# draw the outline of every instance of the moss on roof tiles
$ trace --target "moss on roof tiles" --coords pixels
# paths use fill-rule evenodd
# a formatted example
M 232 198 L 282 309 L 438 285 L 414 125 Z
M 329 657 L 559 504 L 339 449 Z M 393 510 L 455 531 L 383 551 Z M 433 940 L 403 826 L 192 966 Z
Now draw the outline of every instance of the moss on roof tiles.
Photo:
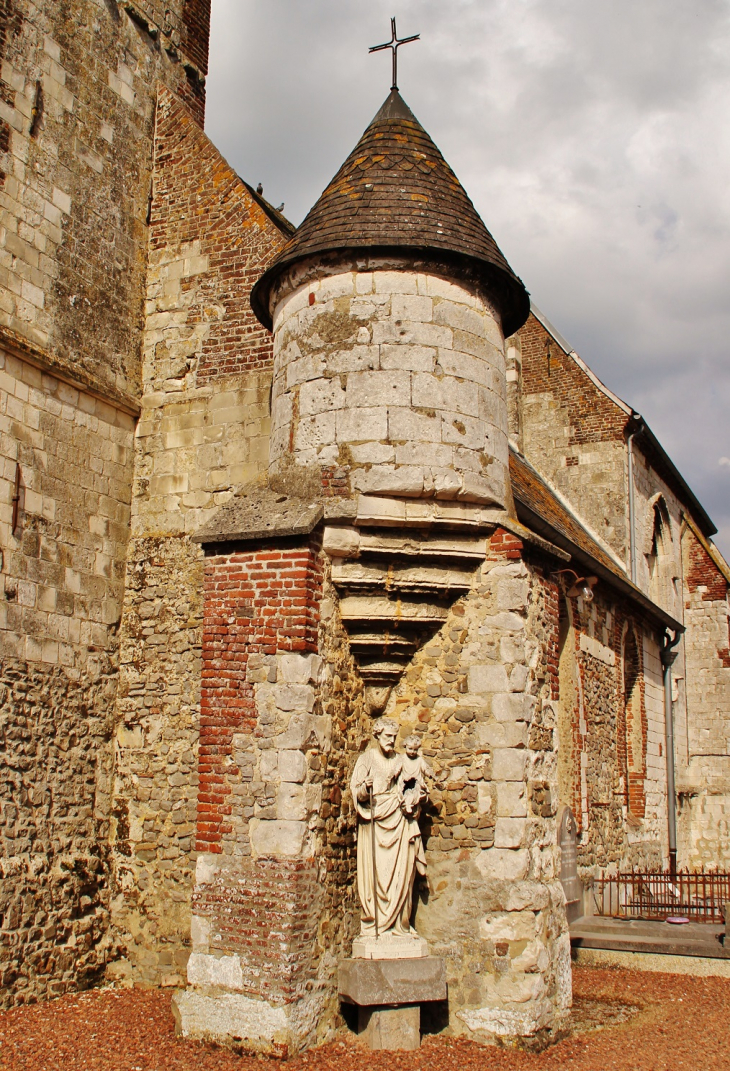
M 529 312 L 529 298 L 521 281 L 516 277 L 445 158 L 397 92 L 392 91 L 356 146 L 292 238 L 254 288 L 251 297 L 252 308 L 265 326 L 271 327 L 270 292 L 275 281 L 290 265 L 313 256 L 346 250 L 391 253 L 407 250 L 421 257 L 442 259 L 458 273 L 463 271 L 486 285 L 501 315 L 505 336 L 515 332 L 525 321 Z

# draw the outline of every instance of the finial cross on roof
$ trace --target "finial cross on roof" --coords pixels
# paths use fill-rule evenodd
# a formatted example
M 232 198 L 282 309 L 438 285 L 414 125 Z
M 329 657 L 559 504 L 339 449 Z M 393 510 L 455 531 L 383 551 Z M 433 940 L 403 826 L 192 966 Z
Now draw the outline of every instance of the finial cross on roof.
M 391 90 L 397 90 L 397 49 L 403 44 L 412 42 L 420 39 L 420 33 L 400 40 L 397 38 L 396 23 L 395 16 L 391 20 L 391 28 L 392 34 L 391 41 L 377 46 L 373 46 L 369 48 L 369 53 L 372 53 L 390 48 L 392 51 L 392 83 Z

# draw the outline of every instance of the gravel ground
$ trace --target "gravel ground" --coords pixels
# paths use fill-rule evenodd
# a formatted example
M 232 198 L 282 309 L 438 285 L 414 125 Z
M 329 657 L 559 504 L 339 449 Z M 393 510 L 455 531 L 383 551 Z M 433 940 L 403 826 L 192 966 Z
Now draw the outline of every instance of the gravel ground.
M 459 1071 L 638 1071 L 730 1071 L 730 980 L 644 973 L 615 969 L 575 968 L 574 973 L 575 1016 L 572 1035 L 540 1054 L 482 1047 L 457 1039 L 431 1038 L 415 1053 L 370 1053 L 353 1040 L 337 1041 L 284 1063 L 238 1056 L 213 1046 L 180 1041 L 174 1035 L 168 990 L 99 990 L 0 1013 L 0 1071 L 255 1071 Z

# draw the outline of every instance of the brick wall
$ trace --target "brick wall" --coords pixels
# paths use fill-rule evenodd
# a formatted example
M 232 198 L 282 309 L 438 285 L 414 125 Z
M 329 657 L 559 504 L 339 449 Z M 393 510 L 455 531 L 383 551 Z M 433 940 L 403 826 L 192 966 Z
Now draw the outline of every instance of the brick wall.
M 614 863 L 624 866 L 660 863 L 667 856 L 666 773 L 662 680 L 657 641 L 653 631 L 629 603 L 617 598 L 601 583 L 591 604 L 580 598 L 566 598 L 550 576 L 545 580 L 546 658 L 559 737 L 558 764 L 560 802 L 571 805 L 579 830 L 579 863 L 588 870 Z
M 248 303 L 249 284 L 282 244 L 284 236 L 209 142 L 191 114 L 175 96 L 162 89 L 156 123 L 154 195 L 150 215 L 150 247 L 145 318 L 142 410 L 135 442 L 135 477 L 121 646 L 114 795 L 115 927 L 125 954 L 115 970 L 148 981 L 181 985 L 188 953 L 197 805 L 204 564 L 202 550 L 189 539 L 240 487 L 260 474 L 268 459 L 271 341 L 253 320 Z
M 264 859 L 242 861 L 233 874 L 227 873 L 214 885 L 205 884 L 198 886 L 193 897 L 193 911 L 197 919 L 209 924 L 213 934 L 209 947 L 211 952 L 224 955 L 241 953 L 242 975 L 241 992 L 252 998 L 262 998 L 275 1005 L 285 1003 L 298 995 L 313 975 L 314 953 L 323 901 L 322 889 L 318 880 L 319 868 L 313 860 Z
M 150 219 L 151 301 L 161 292 L 153 284 L 162 278 L 165 302 L 156 301 L 160 311 L 153 314 L 155 327 L 172 318 L 164 316 L 172 297 L 181 297 L 173 303 L 186 309 L 187 337 L 195 343 L 184 348 L 182 337 L 166 342 L 170 351 L 196 357 L 196 381 L 198 385 L 252 369 L 270 368 L 272 361 L 272 338 L 253 315 L 249 302 L 249 290 L 286 239 L 289 232 L 269 215 L 198 127 L 190 113 L 168 92 L 162 91 L 159 102 L 155 138 L 155 187 Z M 175 367 L 167 374 L 177 379 L 188 370 Z M 167 270 L 176 250 L 184 253 L 173 260 L 178 271 Z
M 627 414 L 592 382 L 589 376 L 558 344 L 532 314 L 517 336 L 521 353 L 521 405 L 522 451 L 544 475 L 576 505 L 579 513 L 622 559 L 626 556 L 627 538 L 624 430 Z M 513 404 L 514 413 L 518 404 L 516 399 Z
M 260 735 L 263 728 L 259 723 L 254 686 L 246 679 L 250 655 L 273 655 L 283 651 L 317 652 L 318 603 L 321 596 L 321 567 L 314 547 L 272 548 L 211 559 L 206 568 L 200 737 L 197 851 L 239 853 L 248 841 L 247 822 L 234 828 L 231 822 L 231 774 L 236 784 L 240 782 L 240 771 L 231 760 L 235 734 Z

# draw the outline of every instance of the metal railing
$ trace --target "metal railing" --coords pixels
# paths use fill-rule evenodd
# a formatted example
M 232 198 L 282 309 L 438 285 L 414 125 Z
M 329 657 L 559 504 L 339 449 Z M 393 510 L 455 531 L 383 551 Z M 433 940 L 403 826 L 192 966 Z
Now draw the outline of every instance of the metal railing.
M 679 871 L 675 876 L 666 871 L 608 874 L 603 873 L 593 879 L 592 890 L 595 914 L 606 917 L 663 920 L 671 916 L 684 916 L 692 921 L 722 923 L 724 919 L 723 905 L 730 902 L 730 872 L 701 872 Z

